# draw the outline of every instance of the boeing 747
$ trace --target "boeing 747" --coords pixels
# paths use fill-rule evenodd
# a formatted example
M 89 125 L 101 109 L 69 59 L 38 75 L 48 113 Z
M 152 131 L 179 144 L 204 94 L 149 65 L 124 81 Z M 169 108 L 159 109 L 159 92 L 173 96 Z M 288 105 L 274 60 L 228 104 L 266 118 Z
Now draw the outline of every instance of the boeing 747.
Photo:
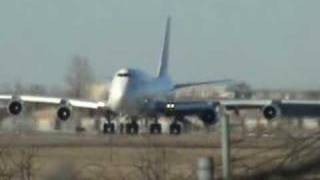
M 168 70 L 170 31 L 170 18 L 167 19 L 164 41 L 157 75 L 153 77 L 140 70 L 131 68 L 124 68 L 115 73 L 111 85 L 109 93 L 109 98 L 105 101 L 87 101 L 68 98 L 50 97 L 23 95 L 0 95 L 0 100 L 7 101 L 7 108 L 9 113 L 16 116 L 22 113 L 26 103 L 37 103 L 57 105 L 57 116 L 59 120 L 66 121 L 71 117 L 73 108 L 85 109 L 89 109 L 97 111 L 101 111 L 106 115 L 107 121 L 104 127 L 104 131 L 108 133 L 115 133 L 115 125 L 111 119 L 111 114 L 126 115 L 131 120 L 126 125 L 126 132 L 130 134 L 137 134 L 139 131 L 139 126 L 137 122 L 137 118 L 143 116 L 154 120 L 149 128 L 152 134 L 162 132 L 161 126 L 158 121 L 159 115 L 170 116 L 174 119 L 170 126 L 170 134 L 181 134 L 181 126 L 178 122 L 184 119 L 185 116 L 192 115 L 196 115 L 206 124 L 213 124 L 218 121 L 216 108 L 220 106 L 225 106 L 227 110 L 252 109 L 261 109 L 262 113 L 266 119 L 272 119 L 282 116 L 299 116 L 320 117 L 320 101 L 270 100 L 236 100 L 196 101 L 198 102 L 191 101 L 175 102 L 170 99 L 172 92 L 179 88 L 197 85 L 224 82 L 224 80 L 179 84 L 174 84 L 171 78 Z

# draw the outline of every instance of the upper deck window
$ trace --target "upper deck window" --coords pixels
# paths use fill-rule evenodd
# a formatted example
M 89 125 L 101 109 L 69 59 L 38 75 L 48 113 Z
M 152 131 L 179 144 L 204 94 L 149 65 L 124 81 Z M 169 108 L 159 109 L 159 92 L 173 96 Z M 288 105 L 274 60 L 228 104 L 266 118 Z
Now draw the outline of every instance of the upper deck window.
M 119 72 L 118 77 L 130 77 L 131 76 L 130 73 L 120 73 Z

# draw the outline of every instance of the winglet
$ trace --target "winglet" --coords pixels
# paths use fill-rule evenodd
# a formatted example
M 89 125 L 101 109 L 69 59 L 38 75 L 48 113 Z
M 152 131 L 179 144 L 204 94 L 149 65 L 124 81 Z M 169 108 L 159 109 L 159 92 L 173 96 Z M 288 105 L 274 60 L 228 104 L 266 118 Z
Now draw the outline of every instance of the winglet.
M 164 43 L 162 48 L 162 52 L 161 56 L 160 61 L 158 72 L 158 77 L 162 77 L 167 75 L 168 73 L 168 68 L 169 52 L 169 48 L 170 34 L 170 30 L 171 18 L 172 17 L 168 16 L 166 24 L 166 28 L 165 32 Z

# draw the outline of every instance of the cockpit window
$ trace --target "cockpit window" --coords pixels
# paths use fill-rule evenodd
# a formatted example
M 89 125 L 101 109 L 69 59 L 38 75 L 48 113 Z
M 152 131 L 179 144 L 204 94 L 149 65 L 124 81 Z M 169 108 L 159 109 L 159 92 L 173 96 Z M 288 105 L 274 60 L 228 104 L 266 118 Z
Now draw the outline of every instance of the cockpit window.
M 130 77 L 130 74 L 128 73 L 120 73 L 119 72 L 118 77 Z

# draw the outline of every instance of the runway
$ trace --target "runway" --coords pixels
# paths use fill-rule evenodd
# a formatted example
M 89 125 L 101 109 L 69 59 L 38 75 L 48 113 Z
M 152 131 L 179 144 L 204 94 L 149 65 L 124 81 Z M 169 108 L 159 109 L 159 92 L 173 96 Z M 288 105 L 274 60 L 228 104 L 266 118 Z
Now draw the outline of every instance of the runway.
M 105 135 L 85 134 L 51 133 L 2 133 L 0 136 L 0 146 L 43 147 L 89 147 L 106 147 L 129 148 L 143 148 L 156 147 L 175 148 L 218 149 L 220 148 L 220 135 L 217 133 L 193 134 L 187 134 L 178 136 L 166 135 L 147 135 L 149 134 L 135 136 L 127 135 Z M 245 139 L 239 138 L 239 135 L 233 135 L 231 140 L 232 148 L 239 149 L 246 149 L 250 148 L 254 149 L 277 148 L 283 148 L 284 141 L 268 137 L 263 137 L 258 139 L 255 137 L 246 137 Z

